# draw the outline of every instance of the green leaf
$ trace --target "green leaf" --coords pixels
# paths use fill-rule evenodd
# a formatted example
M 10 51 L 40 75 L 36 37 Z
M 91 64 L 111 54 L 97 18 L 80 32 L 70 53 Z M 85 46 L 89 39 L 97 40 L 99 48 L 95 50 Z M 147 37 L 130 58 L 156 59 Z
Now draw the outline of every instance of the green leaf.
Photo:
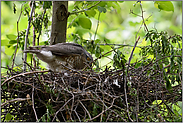
M 113 62 L 114 60 L 113 66 L 116 68 L 120 69 L 125 65 L 126 61 L 125 57 L 120 50 L 117 50 L 117 53 L 116 51 L 113 57 Z
M 131 25 L 129 26 L 134 26 L 139 25 L 139 22 L 128 21 L 130 22 L 127 22 Z
M 11 119 L 12 117 L 12 115 L 10 113 L 7 113 L 5 119 L 8 123 Z
M 10 39 L 9 44 L 13 44 L 17 43 L 17 40 L 11 40 Z
M 172 89 L 172 87 L 168 78 L 166 80 L 166 87 L 168 90 Z
M 174 13 L 174 7 L 171 1 L 155 1 L 154 6 L 159 9 L 161 10 L 168 11 L 173 11 Z
M 101 13 L 103 13 L 101 12 L 106 13 L 107 10 L 103 7 L 99 6 L 97 7 L 99 12 Z
M 7 38 L 11 40 L 15 40 L 17 37 L 17 36 L 13 34 L 10 34 L 6 35 Z
M 91 29 L 92 24 L 90 19 L 84 17 L 80 17 L 79 20 L 79 26 L 80 24 L 83 28 L 87 29 Z
M 91 10 L 86 11 L 86 14 L 90 17 L 94 17 L 96 13 L 95 10 L 91 9 Z
M 116 2 L 122 3 L 125 1 L 118 1 Z
M 107 3 L 106 1 L 101 1 L 98 5 L 98 6 L 103 7 L 104 7 L 108 4 Z
M 3 40 L 1 40 L 1 46 L 6 46 L 8 44 L 9 40 L 5 39 Z
M 96 44 L 100 42 L 100 39 L 96 39 L 95 42 Z
M 175 82 L 175 76 L 173 74 L 171 78 L 171 83 L 174 84 Z
M 101 52 L 100 47 L 98 46 L 96 46 L 95 52 L 95 56 L 98 57 L 100 56 Z
M 166 86 L 167 90 L 171 91 L 173 91 L 169 89 L 172 89 L 172 87 L 168 77 L 167 76 L 165 70 L 163 70 L 163 74 L 166 82 Z
M 52 5 L 52 1 L 44 1 L 43 5 L 43 9 L 50 9 Z
M 83 28 L 79 26 L 80 27 L 78 27 L 75 29 L 75 33 L 78 34 L 79 37 L 82 37 L 84 34 L 89 32 L 90 30 Z

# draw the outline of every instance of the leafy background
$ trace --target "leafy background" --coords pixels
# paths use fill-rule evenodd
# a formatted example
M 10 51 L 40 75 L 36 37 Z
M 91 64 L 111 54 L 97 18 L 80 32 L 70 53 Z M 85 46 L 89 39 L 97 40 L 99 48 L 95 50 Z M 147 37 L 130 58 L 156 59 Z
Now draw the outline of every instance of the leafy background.
M 142 22 L 141 18 L 131 13 L 131 11 L 139 15 L 141 14 L 140 7 L 140 3 L 133 1 L 120 1 L 116 2 L 112 1 L 107 2 L 103 1 L 98 4 L 98 5 L 87 11 L 80 13 L 72 14 L 68 19 L 67 42 L 75 42 L 83 45 L 83 39 L 89 40 L 85 47 L 91 52 L 94 58 L 98 57 L 103 54 L 111 50 L 111 46 L 96 45 L 99 44 L 104 44 L 104 38 L 108 43 L 115 44 L 123 44 L 134 45 L 137 32 Z M 169 35 L 178 34 L 182 34 L 182 6 L 182 1 L 171 1 L 164 2 L 142 1 L 142 4 L 144 12 L 144 18 L 150 18 L 146 22 L 149 30 L 153 29 L 157 29 L 158 31 L 165 30 L 167 31 Z M 1 66 L 11 65 L 14 51 L 15 51 L 17 34 L 17 23 L 20 13 L 21 9 L 21 5 L 24 4 L 23 8 L 30 12 L 29 2 L 11 1 L 1 1 L 2 8 L 1 15 Z M 20 42 L 20 47 L 18 48 L 18 52 L 14 63 L 18 65 L 22 63 L 22 51 L 23 47 L 25 30 L 27 27 L 27 15 L 26 11 L 23 11 L 23 14 L 20 19 L 18 28 L 22 35 Z M 52 7 L 49 2 L 43 6 L 51 9 L 47 9 L 48 22 L 46 24 L 46 28 L 42 30 L 42 34 L 40 38 L 40 45 L 42 45 L 49 41 L 50 36 L 51 24 L 51 19 Z M 85 10 L 93 5 L 94 5 L 99 1 L 93 2 L 73 1 L 69 1 L 69 12 L 73 13 L 78 11 Z M 137 35 L 142 37 L 141 38 L 137 46 L 144 46 L 151 42 L 144 41 L 145 32 L 142 28 Z M 132 47 L 125 47 L 120 49 L 127 59 L 129 57 Z M 140 58 L 139 54 L 139 50 L 140 49 L 136 48 L 132 61 L 133 62 Z M 109 63 L 110 59 L 108 58 L 102 58 L 99 62 L 100 67 L 105 64 Z M 38 3 L 36 10 L 38 14 L 42 12 L 41 4 Z M 95 39 L 96 47 L 89 49 L 91 41 Z M 31 29 L 29 37 L 30 45 L 32 40 L 32 31 Z M 46 67 L 44 63 L 40 64 Z M 96 28 L 98 29 L 95 36 Z M 109 54 L 111 58 L 113 54 Z M 28 56 L 28 60 L 30 60 L 30 56 Z M 2 73 L 6 70 L 2 69 Z

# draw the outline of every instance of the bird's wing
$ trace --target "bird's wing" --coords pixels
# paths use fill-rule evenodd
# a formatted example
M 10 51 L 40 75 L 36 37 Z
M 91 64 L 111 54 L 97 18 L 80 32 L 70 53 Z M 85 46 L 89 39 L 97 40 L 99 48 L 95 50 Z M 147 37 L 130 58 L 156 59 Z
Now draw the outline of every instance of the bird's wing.
M 57 43 L 59 44 L 51 45 L 43 48 L 50 51 L 54 54 L 59 55 L 80 55 L 85 52 L 83 47 L 81 45 L 73 43 Z

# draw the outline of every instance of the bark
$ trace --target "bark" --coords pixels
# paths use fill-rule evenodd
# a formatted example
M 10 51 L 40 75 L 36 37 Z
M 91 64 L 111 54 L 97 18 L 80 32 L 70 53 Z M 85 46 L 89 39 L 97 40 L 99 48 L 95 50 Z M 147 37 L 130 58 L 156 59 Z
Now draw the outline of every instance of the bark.
M 62 43 L 66 42 L 66 36 L 67 22 L 68 14 L 69 16 L 68 9 L 68 1 L 53 1 L 53 8 L 52 23 L 51 34 L 51 38 L 50 45 L 53 45 L 57 43 Z

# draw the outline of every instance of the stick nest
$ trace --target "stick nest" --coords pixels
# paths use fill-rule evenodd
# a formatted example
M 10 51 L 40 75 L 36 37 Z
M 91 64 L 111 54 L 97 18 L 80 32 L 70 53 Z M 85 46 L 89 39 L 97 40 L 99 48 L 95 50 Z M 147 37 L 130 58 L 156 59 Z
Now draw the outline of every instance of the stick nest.
M 23 73 L 19 70 L 13 71 L 9 69 L 6 76 L 2 76 L 2 89 L 1 93 L 2 97 L 1 112 L 1 116 L 2 122 L 6 121 L 7 115 L 14 116 L 9 119 L 9 121 L 27 121 L 31 122 L 40 121 L 104 121 L 112 121 L 146 121 L 148 117 L 154 113 L 155 119 L 166 118 L 165 115 L 157 113 L 160 111 L 165 111 L 173 115 L 176 113 L 172 110 L 171 105 L 175 104 L 177 101 L 182 100 L 181 93 L 181 84 L 173 87 L 172 90 L 167 90 L 165 86 L 166 81 L 163 78 L 163 73 L 161 69 L 153 70 L 153 62 L 145 66 L 136 68 L 130 64 L 128 73 L 124 75 L 124 70 L 105 69 L 103 72 L 81 71 L 69 71 L 61 73 L 55 73 L 47 71 L 35 71 Z M 160 100 L 162 101 L 154 106 L 152 102 Z M 166 109 L 161 107 L 162 103 L 166 105 Z

